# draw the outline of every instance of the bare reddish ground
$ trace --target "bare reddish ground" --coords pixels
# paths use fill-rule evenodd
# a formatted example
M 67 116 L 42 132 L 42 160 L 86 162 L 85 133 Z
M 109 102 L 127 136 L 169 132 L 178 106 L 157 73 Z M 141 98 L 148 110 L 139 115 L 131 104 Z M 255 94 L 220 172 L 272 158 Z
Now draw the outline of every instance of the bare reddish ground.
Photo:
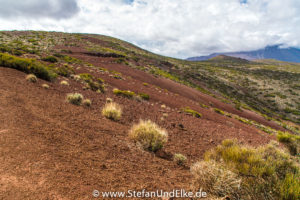
M 94 199 L 91 192 L 95 189 L 102 191 L 121 191 L 146 189 L 150 191 L 158 189 L 169 191 L 180 188 L 190 189 L 191 180 L 189 166 L 202 158 L 204 152 L 220 144 L 222 140 L 229 138 L 236 138 L 242 143 L 256 146 L 268 143 L 272 137 L 250 126 L 244 124 L 234 119 L 220 115 L 211 110 L 199 107 L 198 101 L 207 104 L 211 103 L 233 113 L 237 112 L 233 108 L 195 90 L 166 79 L 154 77 L 143 72 L 121 65 L 112 63 L 110 58 L 91 57 L 76 52 L 73 56 L 103 67 L 121 72 L 126 80 L 117 80 L 105 73 L 101 73 L 95 69 L 81 67 L 76 73 L 89 72 L 95 76 L 105 79 L 108 85 L 106 94 L 102 94 L 82 89 L 83 85 L 73 80 L 69 79 L 70 86 L 63 86 L 59 84 L 61 78 L 49 84 L 51 88 L 45 89 L 41 87 L 43 80 L 38 80 L 38 83 L 30 83 L 25 80 L 25 74 L 15 70 L 0 67 L 0 195 L 0 199 Z M 127 138 L 128 131 L 133 124 L 140 119 L 150 119 L 168 131 L 169 139 L 163 151 L 154 154 L 140 149 Z M 120 121 L 116 122 L 104 118 L 100 113 L 107 97 L 112 98 L 123 107 L 123 115 Z M 113 87 L 150 94 L 150 101 L 139 102 L 135 100 L 115 96 L 112 92 Z M 93 101 L 90 108 L 72 105 L 66 102 L 66 95 L 71 92 L 79 92 Z M 189 162 L 183 167 L 176 165 L 170 158 L 175 153 L 181 153 L 187 156 Z M 198 119 L 179 112 L 181 108 L 188 106 L 204 114 L 202 119 Z M 168 114 L 165 120 L 160 120 L 164 112 Z M 144 86 L 142 82 L 148 82 L 150 86 Z M 168 106 L 162 109 L 162 103 Z M 253 113 L 246 115 L 256 117 Z

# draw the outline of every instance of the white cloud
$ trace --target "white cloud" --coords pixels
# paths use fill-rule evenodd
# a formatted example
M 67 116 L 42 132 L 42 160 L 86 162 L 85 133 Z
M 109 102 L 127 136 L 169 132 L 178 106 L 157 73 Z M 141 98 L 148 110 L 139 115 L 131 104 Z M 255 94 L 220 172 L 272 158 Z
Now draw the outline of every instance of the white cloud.
M 42 0 L 44 1 L 36 0 L 16 0 L 10 1 L 4 0 L 0 0 L 0 17 L 5 18 L 9 18 L 14 20 L 20 17 L 33 18 L 41 17 L 44 18 L 53 18 L 57 19 L 68 18 L 73 16 L 79 11 L 76 0 Z
M 31 19 L 25 16 L 24 19 L 20 19 L 12 23 L 9 18 L 0 18 L 0 29 L 36 29 L 75 32 L 96 33 L 108 35 L 120 38 L 131 42 L 156 53 L 176 57 L 184 58 L 190 56 L 202 55 L 214 52 L 249 50 L 261 48 L 267 45 L 284 44 L 287 46 L 293 46 L 300 47 L 300 0 L 294 0 L 248 0 L 246 4 L 238 0 L 136 0 L 132 2 L 132 0 L 77 0 L 78 7 L 80 8 L 80 12 L 73 17 L 60 20 L 54 19 Z

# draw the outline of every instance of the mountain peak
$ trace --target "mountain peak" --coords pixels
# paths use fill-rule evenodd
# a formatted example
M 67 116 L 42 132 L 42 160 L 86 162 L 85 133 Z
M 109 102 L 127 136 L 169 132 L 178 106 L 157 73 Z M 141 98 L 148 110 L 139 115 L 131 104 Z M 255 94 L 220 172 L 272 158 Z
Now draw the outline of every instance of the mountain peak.
M 253 51 L 242 51 L 238 52 L 220 53 L 214 53 L 207 56 L 193 57 L 186 59 L 192 61 L 196 61 L 207 60 L 220 55 L 233 57 L 240 58 L 248 60 L 269 59 L 275 59 L 281 61 L 293 62 L 297 62 L 300 63 L 300 49 L 292 47 L 284 48 L 279 48 L 283 45 L 279 45 L 266 46 L 265 48 Z

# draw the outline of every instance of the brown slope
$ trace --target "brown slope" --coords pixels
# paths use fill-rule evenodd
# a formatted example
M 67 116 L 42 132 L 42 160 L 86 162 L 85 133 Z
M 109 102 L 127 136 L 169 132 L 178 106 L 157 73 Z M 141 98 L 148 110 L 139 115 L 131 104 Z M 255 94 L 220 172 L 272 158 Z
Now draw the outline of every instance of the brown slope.
M 139 82 L 145 82 L 159 87 L 167 90 L 173 93 L 178 94 L 183 97 L 190 99 L 191 101 L 198 102 L 206 104 L 210 104 L 214 107 L 221 109 L 230 113 L 235 114 L 248 119 L 253 120 L 259 123 L 270 127 L 278 130 L 285 131 L 285 129 L 274 122 L 273 121 L 269 121 L 254 112 L 247 110 L 241 111 L 236 109 L 231 105 L 224 103 L 217 99 L 209 95 L 204 94 L 197 90 L 189 87 L 164 78 L 157 78 L 152 75 L 142 71 L 135 69 L 129 67 L 125 65 L 114 63 L 112 58 L 105 58 L 90 56 L 85 55 L 83 49 L 77 48 L 71 48 L 72 52 L 73 52 L 72 56 L 77 58 L 88 62 L 97 66 L 101 66 L 113 70 L 117 71 L 127 76 L 131 77 L 135 80 Z M 170 101 L 164 101 L 163 102 L 159 95 L 157 100 L 162 102 L 171 106 Z M 176 106 L 181 106 L 184 104 L 177 104 Z M 136 88 L 131 87 L 132 91 Z M 120 88 L 123 89 L 128 89 L 128 85 L 127 88 Z
M 25 81 L 25 74 L 14 70 L 0 67 L 0 187 L 0 199 L 92 199 L 91 193 L 93 189 L 119 191 L 125 191 L 129 189 L 146 189 L 151 190 L 158 189 L 171 190 L 175 188 L 189 188 L 190 182 L 190 174 L 188 168 L 183 168 L 176 165 L 171 161 L 159 157 L 147 152 L 140 150 L 128 140 L 127 133 L 132 123 L 137 121 L 141 118 L 153 120 L 168 130 L 169 140 L 164 151 L 170 154 L 178 152 L 187 155 L 190 164 L 201 158 L 203 153 L 227 138 L 238 138 L 241 142 L 256 145 L 264 144 L 270 140 L 269 136 L 251 127 L 245 125 L 235 120 L 224 117 L 208 110 L 203 109 L 186 97 L 169 92 L 159 91 L 153 86 L 143 87 L 140 80 L 136 79 L 116 80 L 104 74 L 97 74 L 97 76 L 106 79 L 111 86 L 106 94 L 98 94 L 92 91 L 82 90 L 82 86 L 70 79 L 70 87 L 65 87 L 58 84 L 59 80 L 50 84 L 51 88 L 47 90 L 41 87 L 42 79 L 36 85 Z M 106 97 L 112 97 L 124 107 L 124 115 L 119 123 L 104 119 L 101 115 L 101 108 L 104 104 Z M 114 87 L 144 91 L 152 96 L 150 102 L 138 102 L 114 96 L 110 90 Z M 91 99 L 93 103 L 91 108 L 71 105 L 65 102 L 66 93 L 78 91 L 86 97 Z M 182 105 L 189 106 L 203 113 L 203 119 L 197 119 L 177 112 Z M 161 109 L 159 101 L 167 103 L 172 109 Z M 163 121 L 160 120 L 162 113 L 169 113 L 167 119 Z M 154 79 L 159 84 L 169 81 L 162 79 Z M 184 125 L 184 130 L 180 128 L 179 124 Z M 82 68 L 81 72 L 88 71 Z

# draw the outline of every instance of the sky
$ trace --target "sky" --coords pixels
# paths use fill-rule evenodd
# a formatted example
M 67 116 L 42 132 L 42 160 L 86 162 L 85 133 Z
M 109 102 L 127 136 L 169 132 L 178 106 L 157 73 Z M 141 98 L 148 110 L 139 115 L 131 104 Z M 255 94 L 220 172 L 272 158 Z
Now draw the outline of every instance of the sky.
M 76 33 L 94 33 L 116 37 L 127 41 L 158 54 L 179 58 L 206 55 L 211 53 L 254 50 L 262 48 L 268 45 L 275 45 L 280 44 L 284 47 L 300 47 L 300 0 L 173 0 L 41 0 L 0 0 L 0 30 L 33 30 L 58 31 Z

